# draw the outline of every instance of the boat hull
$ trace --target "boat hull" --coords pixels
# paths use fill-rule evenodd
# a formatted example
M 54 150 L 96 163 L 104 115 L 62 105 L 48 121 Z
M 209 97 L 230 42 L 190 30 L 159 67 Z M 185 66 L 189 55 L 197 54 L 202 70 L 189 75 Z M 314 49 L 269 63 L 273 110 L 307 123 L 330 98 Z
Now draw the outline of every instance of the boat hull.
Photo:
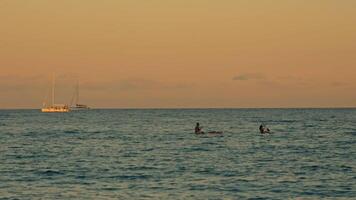
M 75 106 L 71 107 L 70 108 L 71 111 L 75 111 L 88 110 L 91 108 L 86 105 L 80 104 L 76 104 Z
M 49 107 L 47 108 L 42 108 L 41 111 L 47 113 L 62 113 L 69 112 L 70 110 L 69 108 L 65 107 Z

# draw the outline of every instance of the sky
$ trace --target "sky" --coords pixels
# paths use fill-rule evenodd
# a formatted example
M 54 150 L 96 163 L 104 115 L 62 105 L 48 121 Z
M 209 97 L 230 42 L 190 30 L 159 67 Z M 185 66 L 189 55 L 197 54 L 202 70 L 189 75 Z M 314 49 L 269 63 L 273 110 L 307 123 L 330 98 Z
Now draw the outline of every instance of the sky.
M 356 0 L 174 0 L 63 0 L 59 1 L 39 0 L 0 0 L 0 108 L 40 108 L 51 87 L 52 74 L 56 75 L 56 103 L 68 103 L 72 97 L 76 81 L 80 82 L 80 102 L 96 108 L 217 108 L 304 107 L 356 107 Z

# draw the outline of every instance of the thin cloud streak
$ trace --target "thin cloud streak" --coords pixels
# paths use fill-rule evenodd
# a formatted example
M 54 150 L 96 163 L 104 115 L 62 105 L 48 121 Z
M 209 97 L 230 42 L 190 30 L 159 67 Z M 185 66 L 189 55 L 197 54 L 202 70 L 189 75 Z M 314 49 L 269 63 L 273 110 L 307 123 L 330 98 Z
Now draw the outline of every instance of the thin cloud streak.
M 112 90 L 131 91 L 146 90 L 161 90 L 182 89 L 189 89 L 195 87 L 195 84 L 191 83 L 170 83 L 145 79 L 126 79 L 128 80 L 123 80 L 107 82 L 85 82 L 79 86 L 83 89 L 88 90 L 99 90 L 103 91 Z
M 241 74 L 233 77 L 232 80 L 237 81 L 241 81 L 256 80 L 261 80 L 266 78 L 265 75 L 264 75 L 260 73 L 244 73 L 246 74 Z

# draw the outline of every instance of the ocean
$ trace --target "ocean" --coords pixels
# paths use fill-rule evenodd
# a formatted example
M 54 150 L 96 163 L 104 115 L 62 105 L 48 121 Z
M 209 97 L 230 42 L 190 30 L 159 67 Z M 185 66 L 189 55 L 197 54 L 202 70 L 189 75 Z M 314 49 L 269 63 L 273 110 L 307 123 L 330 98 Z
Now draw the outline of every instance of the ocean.
M 68 113 L 42 113 L 38 110 L 0 110 L 0 199 L 356 199 L 356 109 L 94 109 Z M 198 121 L 205 131 L 224 131 L 223 135 L 194 135 L 194 127 Z M 258 126 L 262 123 L 269 127 L 273 133 L 263 135 L 259 133 Z

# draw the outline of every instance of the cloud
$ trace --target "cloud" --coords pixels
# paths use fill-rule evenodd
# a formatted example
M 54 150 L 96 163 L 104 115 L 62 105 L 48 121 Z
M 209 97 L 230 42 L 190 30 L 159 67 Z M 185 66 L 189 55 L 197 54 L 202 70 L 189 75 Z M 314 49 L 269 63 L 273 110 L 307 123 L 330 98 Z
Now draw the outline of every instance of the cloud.
M 246 74 L 241 74 L 233 77 L 232 80 L 239 81 L 257 80 L 261 80 L 266 78 L 265 77 L 263 74 L 259 73 L 244 73 Z
M 193 84 L 185 83 L 170 83 L 157 81 L 144 79 L 135 79 L 131 80 L 124 80 L 120 81 L 118 85 L 120 89 L 127 90 L 139 90 L 158 89 L 182 89 L 189 88 L 193 86 Z
M 37 75 L 27 76 L 10 74 L 8 75 L 1 75 L 0 78 L 0 91 L 2 92 L 6 91 L 10 91 L 29 90 L 35 88 L 40 88 L 43 84 L 43 76 L 41 75 Z
M 315 82 L 305 77 L 293 75 L 279 76 L 267 75 L 260 73 L 247 73 L 243 74 L 240 74 L 232 78 L 232 80 L 237 81 L 250 81 L 256 83 L 265 87 L 274 88 L 310 88 L 318 86 L 318 83 Z
M 335 87 L 344 87 L 349 85 L 345 82 L 336 81 L 329 84 L 332 86 Z
M 148 90 L 159 90 L 180 89 L 188 89 L 194 87 L 194 84 L 190 83 L 182 83 L 180 82 L 176 83 L 168 82 L 164 82 L 146 79 L 125 79 L 127 80 L 122 80 L 107 82 L 85 82 L 79 86 L 83 89 L 90 90 L 116 90 L 127 91 Z
M 11 74 L 6 74 L 8 75 L 0 75 L 0 81 L 4 81 L 17 82 L 20 80 L 21 81 L 36 81 L 43 78 L 43 75 L 37 75 L 27 76 Z

